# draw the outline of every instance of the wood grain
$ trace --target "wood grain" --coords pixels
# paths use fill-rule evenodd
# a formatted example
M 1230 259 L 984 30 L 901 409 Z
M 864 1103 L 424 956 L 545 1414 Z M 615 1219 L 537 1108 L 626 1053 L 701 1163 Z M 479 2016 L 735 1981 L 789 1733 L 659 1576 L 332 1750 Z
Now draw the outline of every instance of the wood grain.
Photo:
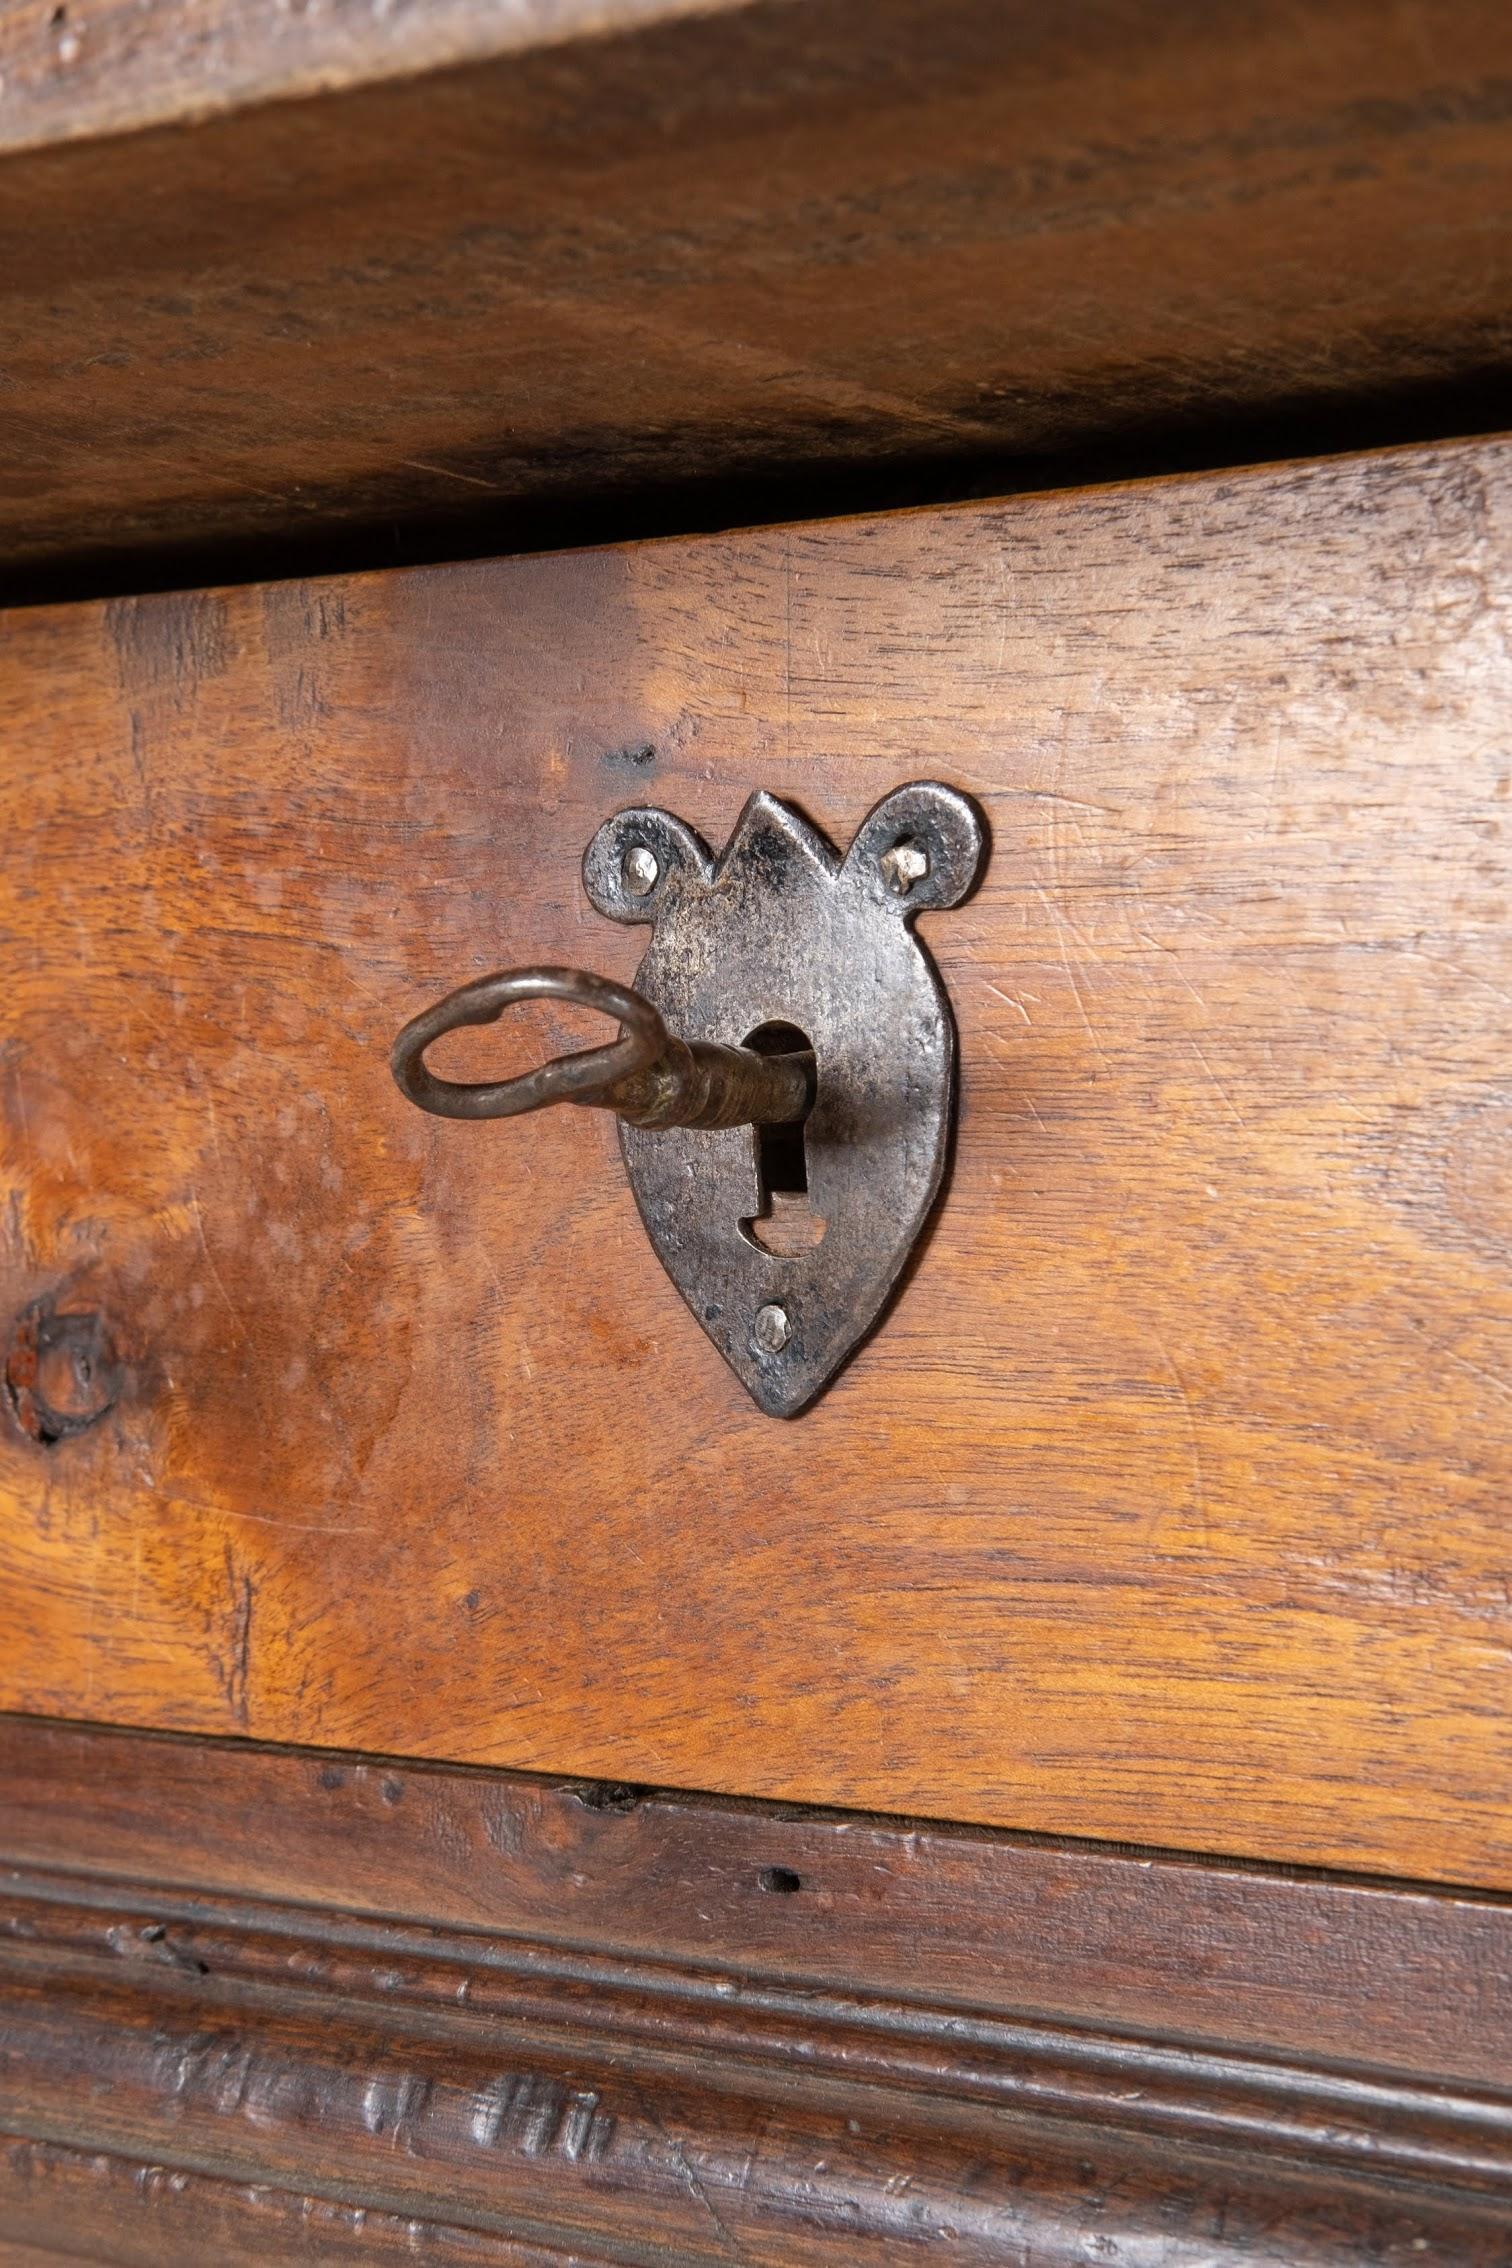
M 961 1827 L 399 1760 L 0 1717 L 0 1860 L 90 1896 L 89 1884 L 148 1886 L 160 1898 L 274 1902 L 488 1937 L 582 1958 L 588 1980 L 600 1955 L 743 1976 L 745 1998 L 770 1985 L 1011 2018 L 1039 2017 L 1065 2030 L 1170 2036 L 1308 2067 L 1333 2063 L 1495 2090 L 1506 2082 L 1512 2023 L 1512 1926 L 1506 1900 L 1485 1893 L 1383 1883 Z
M 1489 444 L 635 549 L 11 615 L 3 622 L 6 1313 L 53 1347 L 54 1393 L 86 1410 L 60 1316 L 98 1316 L 119 1387 L 109 1411 L 49 1444 L 17 1427 L 0 1447 L 0 1697 L 10 1708 L 691 1785 L 1490 1884 L 1512 1881 L 1505 1508 L 1509 1471 L 1508 636 L 1512 451 Z M 751 786 L 793 796 L 841 840 L 893 783 L 935 773 L 981 797 L 996 839 L 983 890 L 928 929 L 960 1021 L 964 1095 L 954 1183 L 917 1270 L 882 1332 L 809 1417 L 785 1427 L 759 1417 L 690 1320 L 644 1242 L 608 1126 L 589 1114 L 480 1130 L 428 1122 L 396 1097 L 383 1060 L 394 1029 L 431 995 L 501 962 L 567 958 L 628 976 L 638 939 L 591 914 L 576 880 L 579 851 L 606 811 L 651 797 L 722 840 Z M 481 1039 L 442 1070 L 519 1060 Z
M 0 556 L 10 597 L 30 600 L 43 567 L 117 591 L 178 571 L 158 555 L 365 541 L 384 560 L 396 540 L 494 552 L 554 541 L 553 513 L 611 510 L 696 482 L 855 477 L 974 478 L 984 456 L 1031 466 L 1094 449 L 1136 463 L 1179 445 L 1230 463 L 1236 427 L 1332 419 L 1346 446 L 1367 415 L 1401 438 L 1499 422 L 1512 355 L 1512 240 L 1495 219 L 1512 205 L 1512 16 L 1498 0 L 1109 0 L 1007 10 L 994 0 L 771 0 L 724 7 L 627 0 L 251 8 L 221 0 L 23 0 L 0 14 L 0 369 Z
M 927 1826 L 345 1756 L 337 1758 L 9 1720 L 0 1732 L 0 2240 L 45 2243 L 64 2256 L 147 2263 L 425 2258 L 509 2262 L 903 2262 L 930 2255 L 1035 2268 L 1124 2255 L 1163 2268 L 1444 2261 L 1502 2268 L 1512 2205 L 1512 1909 L 1505 1900 L 1314 1878 Z

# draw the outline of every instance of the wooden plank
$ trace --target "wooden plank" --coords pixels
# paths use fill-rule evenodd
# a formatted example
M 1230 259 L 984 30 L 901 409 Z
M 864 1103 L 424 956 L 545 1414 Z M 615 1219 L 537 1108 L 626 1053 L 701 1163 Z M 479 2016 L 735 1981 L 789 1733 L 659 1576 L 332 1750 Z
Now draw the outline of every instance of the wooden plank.
M 0 1860 L 88 1897 L 90 1883 L 147 1885 L 185 1910 L 197 1900 L 281 1901 L 592 1957 L 599 1953 L 742 1975 L 746 1999 L 763 1986 L 928 2002 L 934 2009 L 1194 2041 L 1309 2066 L 1326 2062 L 1495 2089 L 1506 2082 L 1512 2023 L 1512 1916 L 1502 1898 L 920 1822 L 788 1808 L 600 1782 L 567 1782 L 449 1766 L 0 1717 Z
M 548 541 L 563 510 L 667 512 L 669 486 L 811 475 L 980 480 L 980 462 L 1196 448 L 1230 462 L 1236 428 L 1330 418 L 1348 434 L 1468 431 L 1499 417 L 1512 350 L 1512 239 L 1488 219 L 1512 206 L 1512 16 L 1500 0 L 1088 0 L 1007 11 L 994 0 L 766 0 L 720 7 L 556 0 L 551 5 L 295 8 L 27 0 L 0 23 L 0 369 L 0 558 L 13 599 L 33 599 L 43 568 L 110 590 L 183 575 L 180 553 L 328 551 L 342 541 L 501 550 Z
M 7 1310 L 99 1314 L 119 1372 L 106 1419 L 49 1447 L 14 1430 L 0 1447 L 0 1699 L 12 1708 L 734 1790 L 1489 1884 L 1511 1879 L 1505 1513 L 1509 1453 L 1507 707 L 1511 451 L 1489 444 L 696 542 L 14 615 L 4 621 Z M 588 1113 L 484 1130 L 431 1123 L 397 1099 L 383 1060 L 396 1025 L 442 988 L 502 962 L 569 958 L 628 976 L 640 944 L 586 907 L 577 858 L 606 811 L 650 796 L 722 841 L 752 786 L 796 796 L 841 841 L 899 779 L 946 777 L 983 799 L 996 847 L 973 904 L 926 925 L 957 1006 L 965 1079 L 955 1181 L 915 1276 L 881 1335 L 811 1414 L 787 1427 L 759 1417 L 690 1320 L 644 1243 L 608 1125 Z
M 6 1720 L 0 1732 L 0 2237 L 128 2263 L 389 2258 L 559 2263 L 906 2261 L 931 2244 L 968 2263 L 1074 2260 L 1118 2250 L 1165 2268 L 1199 2256 L 1215 2268 L 1439 2259 L 1500 2268 L 1512 2195 L 1512 1906 L 1499 1899 L 1310 1878 L 974 1832 L 353 1757 L 334 1758 Z

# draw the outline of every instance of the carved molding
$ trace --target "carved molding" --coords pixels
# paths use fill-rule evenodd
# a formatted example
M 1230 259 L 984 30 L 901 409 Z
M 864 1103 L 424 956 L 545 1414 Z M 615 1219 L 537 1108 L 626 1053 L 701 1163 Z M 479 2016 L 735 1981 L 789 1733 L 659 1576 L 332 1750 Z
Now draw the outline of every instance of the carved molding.
M 4 2256 L 169 2261 L 712 2262 L 910 2261 L 1211 2263 L 1506 2262 L 1512 2209 L 1512 2097 L 1507 2096 L 1512 1910 L 1493 1900 L 768 1807 L 5 1721 L 0 1733 L 0 2197 Z M 1476 2019 L 1455 2020 L 1456 1995 L 1474 1994 Z

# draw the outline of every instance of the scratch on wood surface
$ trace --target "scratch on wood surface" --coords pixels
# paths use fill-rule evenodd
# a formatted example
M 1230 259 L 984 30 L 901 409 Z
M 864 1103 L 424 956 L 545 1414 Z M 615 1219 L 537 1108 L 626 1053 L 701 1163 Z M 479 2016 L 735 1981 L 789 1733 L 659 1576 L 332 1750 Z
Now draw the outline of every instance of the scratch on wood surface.
M 211 1278 L 230 1317 L 238 1338 L 243 1344 L 247 1344 L 247 1334 L 240 1314 L 221 1276 L 208 1244 L 201 1207 L 196 1190 L 191 1189 L 189 1195 L 190 1207 L 194 1216 L 198 1240 Z
M 1267 837 L 1273 832 L 1275 803 L 1281 759 L 1281 726 L 1279 721 L 1273 726 L 1272 741 L 1272 758 L 1264 812 L 1261 825 L 1261 833 Z
M 1042 885 L 1035 884 L 1036 891 L 1055 928 L 1060 964 L 1075 1001 L 1081 1023 L 1105 1073 L 1111 1071 L 1111 1064 L 1090 1016 L 1074 967 L 1061 915 L 1052 898 Z
M 996 609 L 998 624 L 997 649 L 991 673 L 1000 677 L 1005 671 L 1009 626 L 1013 609 L 1012 596 L 1012 575 L 1006 551 L 1000 547 L 995 553 L 996 580 L 997 584 Z
M 1143 929 L 1135 929 L 1134 934 L 1140 941 L 1169 958 L 1175 975 L 1204 1013 L 1208 1012 L 1207 1001 L 1187 976 L 1181 965 L 1180 954 L 1175 946 L 1158 939 Z
M 215 1517 L 268 1526 L 284 1532 L 331 1537 L 368 1536 L 375 1532 L 371 1527 L 304 1522 L 291 1519 L 284 1514 L 219 1502 L 174 1489 L 157 1491 L 159 1501 L 165 1505 L 211 1514 Z
M 1032 1027 L 1032 1020 L 1022 1001 L 1009 993 L 989 978 L 983 978 L 983 982 L 987 991 L 1019 1014 L 1026 1026 Z
M 1201 1044 L 1195 1037 L 1189 1035 L 1186 1043 L 1201 1064 L 1207 1077 L 1225 1105 L 1236 1126 L 1245 1131 L 1246 1122 L 1237 1107 L 1229 1090 L 1217 1072 Z
M 241 477 L 232 477 L 206 460 L 202 452 L 193 458 L 194 478 L 235 495 L 252 495 L 276 505 L 285 505 L 288 501 L 288 491 L 268 489 Z M 188 454 L 174 456 L 162 452 L 139 448 L 137 454 L 140 462 L 153 464 L 165 471 L 176 481 L 183 480 Z
M 1210 1548 L 1207 1495 L 1200 1434 L 1190 1391 L 1163 1336 L 1156 1332 L 1155 1340 L 1180 1400 L 1187 1438 L 1190 1465 L 1193 1516 L 1200 1531 L 1204 1551 Z
M 129 712 L 128 725 L 128 738 L 131 761 L 139 784 L 143 815 L 150 828 L 155 822 L 155 813 L 146 755 L 146 734 L 144 721 L 140 709 L 134 706 Z
M 398 463 L 406 469 L 411 469 L 498 494 L 500 485 L 475 475 L 463 473 L 449 467 L 437 465 L 421 460 L 399 459 Z
M 1434 1350 L 1465 1373 L 1478 1379 L 1504 1398 L 1512 1399 L 1512 1382 L 1476 1363 L 1456 1350 L 1444 1347 Z
M 1072 796 L 1058 789 L 1025 786 L 1009 792 L 1025 797 L 1067 807 L 1074 810 L 1093 813 L 1121 821 L 1125 815 L 1119 808 L 1088 799 Z
M 330 1537 L 371 1536 L 376 1531 L 368 1526 L 349 1526 L 293 1521 L 281 1515 L 247 1510 L 240 1507 L 223 1508 L 206 1506 L 206 1509 L 226 1510 L 237 1520 L 270 1526 L 284 1532 Z M 193 1503 L 198 1500 L 176 1497 L 171 1501 Z
M 633 2087 L 635 2100 L 643 2116 L 661 2137 L 689 2194 L 706 2214 L 721 2243 L 730 2256 L 738 2262 L 745 2262 L 749 2256 L 742 2242 L 727 2226 L 716 2209 L 701 2178 L 695 2171 L 678 2135 L 669 2131 L 642 2087 L 637 2084 Z

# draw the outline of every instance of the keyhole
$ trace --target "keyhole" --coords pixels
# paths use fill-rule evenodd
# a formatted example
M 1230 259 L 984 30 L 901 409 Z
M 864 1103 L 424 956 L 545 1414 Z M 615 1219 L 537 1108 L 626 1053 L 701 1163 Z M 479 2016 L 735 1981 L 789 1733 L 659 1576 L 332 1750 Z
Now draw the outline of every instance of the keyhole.
M 747 1239 L 776 1257 L 794 1257 L 815 1248 L 824 1237 L 826 1222 L 814 1213 L 809 1202 L 805 1123 L 755 1127 L 756 1157 L 760 1194 L 757 1214 L 739 1224 Z M 775 1020 L 759 1027 L 742 1043 L 757 1053 L 773 1055 L 808 1049 L 812 1043 L 797 1026 Z

